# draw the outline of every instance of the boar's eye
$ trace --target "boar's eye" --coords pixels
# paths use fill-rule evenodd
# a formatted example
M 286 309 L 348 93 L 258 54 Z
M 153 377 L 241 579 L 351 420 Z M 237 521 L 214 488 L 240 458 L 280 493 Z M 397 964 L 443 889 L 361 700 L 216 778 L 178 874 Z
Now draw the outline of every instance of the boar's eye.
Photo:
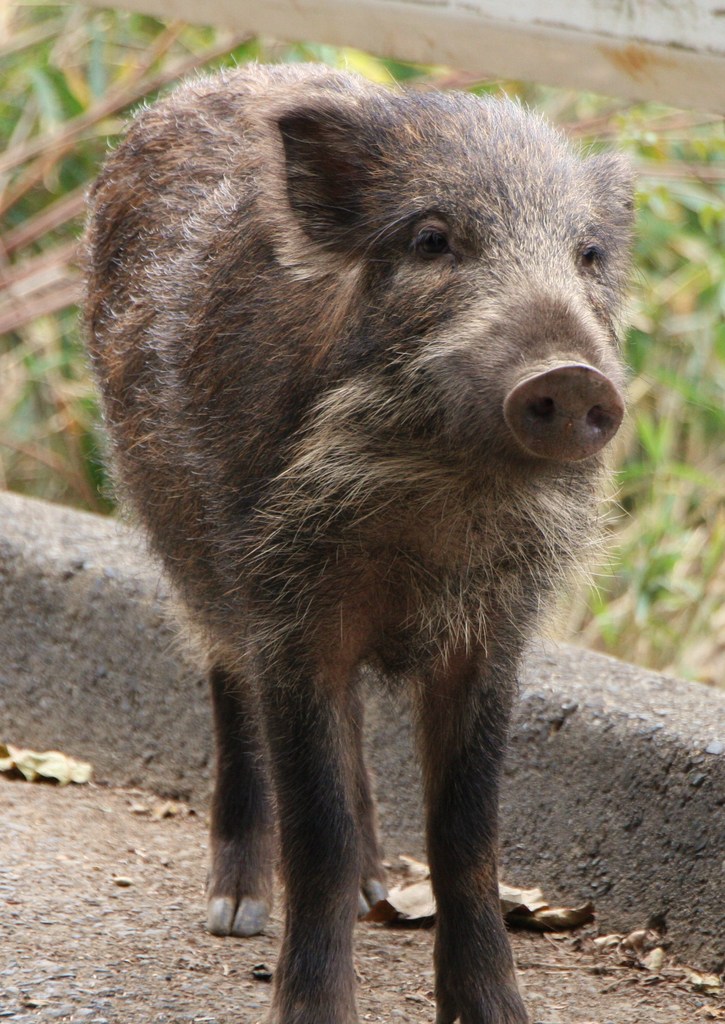
M 594 268 L 601 263 L 604 257 L 604 252 L 598 245 L 588 245 L 581 251 L 580 258 L 580 262 L 583 268 L 588 269 Z
M 414 243 L 414 251 L 424 258 L 431 259 L 451 252 L 447 235 L 442 228 L 429 226 L 421 229 L 416 236 Z

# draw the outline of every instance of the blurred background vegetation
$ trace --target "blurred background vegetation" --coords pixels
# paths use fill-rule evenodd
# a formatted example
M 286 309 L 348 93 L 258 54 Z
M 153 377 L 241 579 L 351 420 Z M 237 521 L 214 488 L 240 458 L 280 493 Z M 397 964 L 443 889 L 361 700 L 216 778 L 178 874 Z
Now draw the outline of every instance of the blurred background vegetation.
M 637 663 L 725 687 L 725 154 L 725 132 L 722 118 L 511 82 L 481 82 L 446 69 L 425 69 L 374 58 L 358 51 L 307 44 L 280 45 L 133 14 L 21 2 L 0 13 L 0 487 L 98 512 L 112 512 L 112 498 L 104 470 L 98 407 L 79 336 L 76 307 L 81 289 L 76 247 L 83 220 L 84 191 L 131 111 L 195 70 L 256 60 L 287 61 L 315 60 L 348 67 L 382 82 L 403 81 L 417 88 L 468 88 L 480 92 L 505 91 L 540 109 L 586 146 L 612 145 L 631 155 L 639 174 L 639 228 L 627 350 L 632 376 L 630 429 L 618 443 L 618 497 L 610 525 L 610 559 L 591 590 L 565 609 L 563 632 L 576 641 Z

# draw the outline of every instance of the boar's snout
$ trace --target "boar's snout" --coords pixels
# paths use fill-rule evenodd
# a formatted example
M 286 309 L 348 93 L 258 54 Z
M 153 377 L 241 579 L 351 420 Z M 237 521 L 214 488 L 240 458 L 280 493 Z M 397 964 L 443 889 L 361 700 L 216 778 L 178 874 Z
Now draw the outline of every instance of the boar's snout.
M 624 402 L 617 388 L 605 374 L 585 363 L 560 363 L 520 380 L 509 392 L 504 401 L 504 418 L 519 444 L 528 452 L 542 458 L 573 462 L 590 457 L 603 448 L 617 432 L 624 414 Z

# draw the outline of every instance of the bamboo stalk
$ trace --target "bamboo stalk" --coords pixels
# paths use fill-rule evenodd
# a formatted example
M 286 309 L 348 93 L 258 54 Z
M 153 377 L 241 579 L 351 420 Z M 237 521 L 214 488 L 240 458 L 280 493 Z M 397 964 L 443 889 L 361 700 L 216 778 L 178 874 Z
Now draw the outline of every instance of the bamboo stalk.
M 54 161 L 70 149 L 87 129 L 94 126 L 107 117 L 122 110 L 135 102 L 204 64 L 226 54 L 250 37 L 237 35 L 199 55 L 193 55 L 177 62 L 171 67 L 146 80 L 135 75 L 131 82 L 111 91 L 106 97 L 89 110 L 66 122 L 62 131 L 55 138 L 36 137 L 6 153 L 4 158 L 0 158 L 0 174 L 4 174 L 33 159 L 53 154 Z M 144 62 L 139 68 L 143 77 L 149 69 L 148 62 Z M 5 200 L 2 209 L 7 209 L 12 203 Z
M 6 436 L 0 435 L 0 446 L 39 463 L 52 471 L 77 493 L 86 506 L 96 510 L 100 509 L 100 503 L 95 492 L 84 475 L 55 453 L 44 449 L 38 444 L 17 441 Z
M 51 21 L 47 21 L 11 35 L 0 43 L 0 55 L 4 58 L 55 37 L 62 23 L 61 18 Z
M 34 279 L 41 278 L 53 269 L 60 269 L 76 262 L 78 255 L 78 243 L 74 239 L 47 250 L 37 256 L 6 267 L 0 267 L 0 288 L 8 288 L 11 294 L 18 294 L 23 295 L 43 287 L 42 283 L 34 284 Z
M 82 285 L 81 280 L 63 283 L 33 299 L 7 303 L 8 308 L 0 311 L 0 335 L 18 330 L 36 318 L 59 312 L 69 307 L 80 303 L 82 295 Z
M 83 213 L 85 204 L 86 183 L 46 207 L 38 213 L 4 234 L 0 240 L 0 244 L 4 249 L 6 255 L 10 256 L 18 250 L 33 243 L 47 234 Z

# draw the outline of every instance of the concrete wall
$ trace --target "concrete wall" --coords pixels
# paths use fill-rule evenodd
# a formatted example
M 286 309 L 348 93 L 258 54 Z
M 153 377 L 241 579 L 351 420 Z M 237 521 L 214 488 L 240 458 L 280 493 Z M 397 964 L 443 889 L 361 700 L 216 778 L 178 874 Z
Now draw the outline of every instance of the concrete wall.
M 502 806 L 502 871 L 511 884 L 542 885 L 551 899 L 594 900 L 604 931 L 643 925 L 652 914 L 664 915 L 679 958 L 712 969 L 723 969 L 725 922 L 725 693 L 666 678 L 574 648 L 533 651 L 528 661 L 511 743 Z M 190 646 L 179 636 L 166 586 L 138 540 L 117 522 L 6 494 L 0 494 L 0 740 L 41 749 L 56 747 L 93 761 L 98 779 L 143 786 L 202 805 L 208 797 L 211 747 L 206 687 Z M 375 772 L 387 855 L 423 854 L 419 790 L 407 715 L 388 698 L 372 695 L 369 704 L 369 752 Z

